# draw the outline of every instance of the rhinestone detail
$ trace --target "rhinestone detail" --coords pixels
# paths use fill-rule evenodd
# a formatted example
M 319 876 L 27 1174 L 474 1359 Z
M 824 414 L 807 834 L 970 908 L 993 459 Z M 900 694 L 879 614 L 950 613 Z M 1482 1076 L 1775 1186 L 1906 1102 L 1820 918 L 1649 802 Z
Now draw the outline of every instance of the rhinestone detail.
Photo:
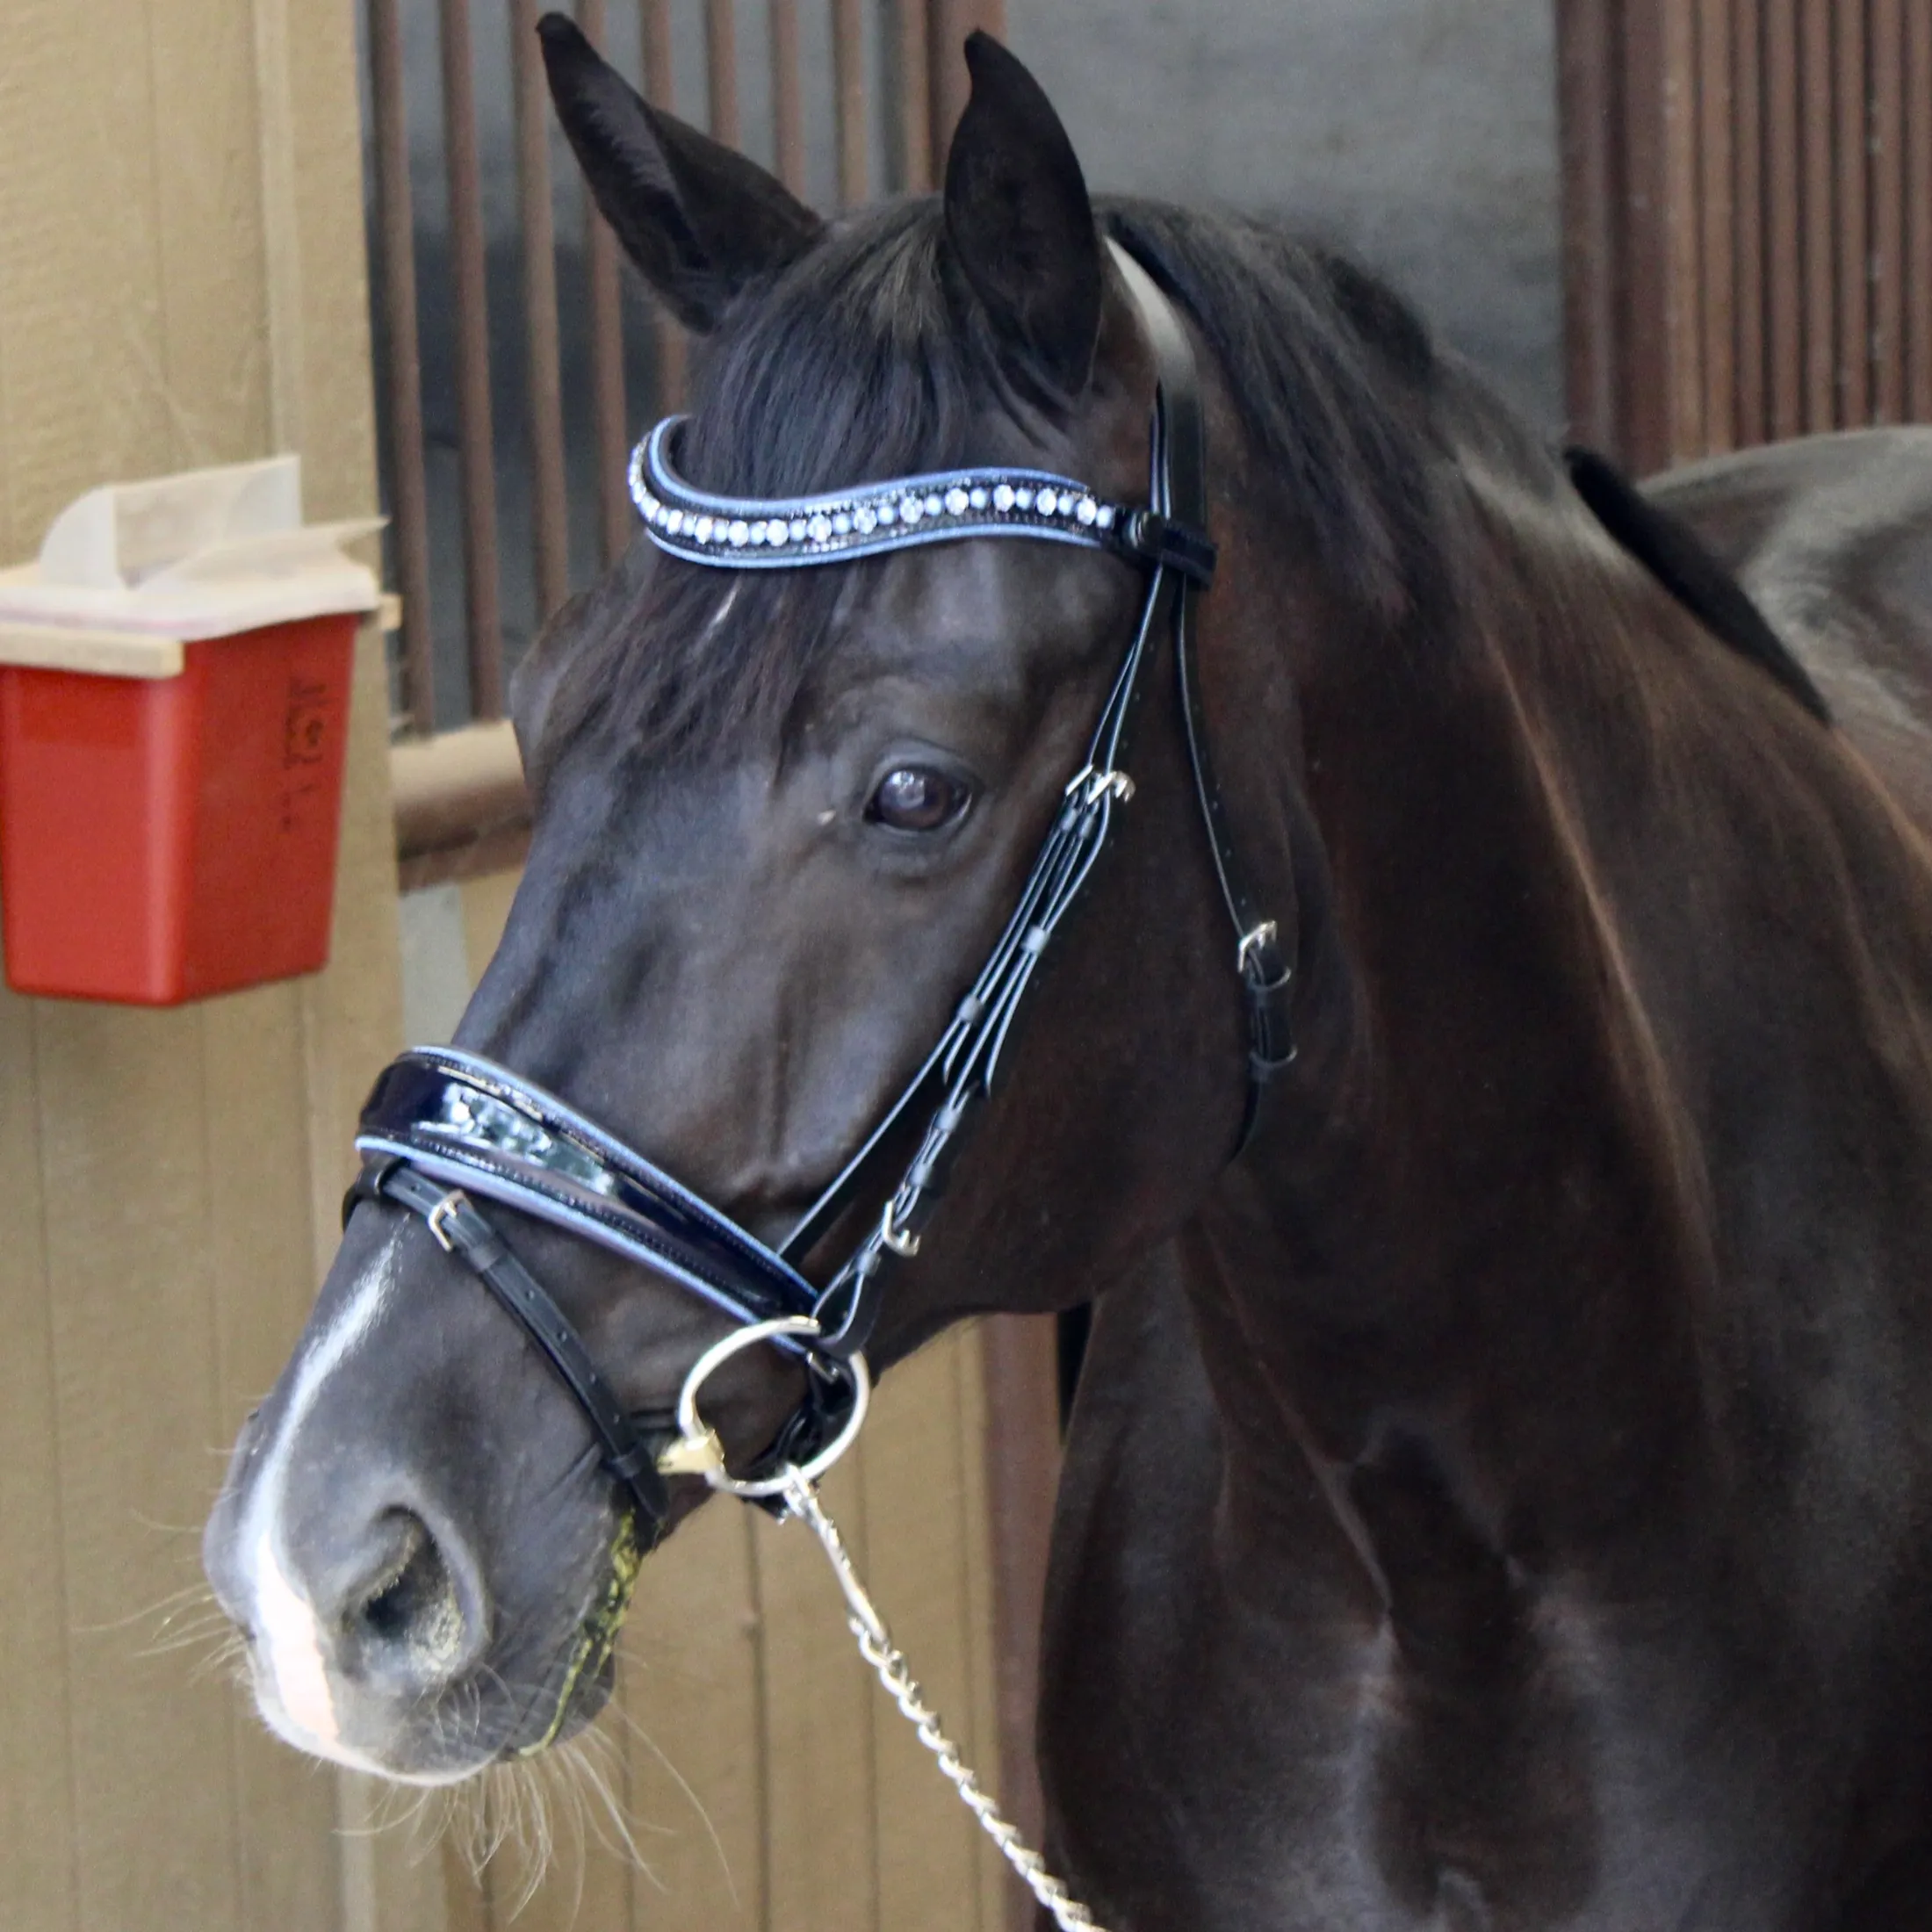
M 660 423 L 632 453 L 630 479 L 633 499 L 652 541 L 686 559 L 727 566 L 769 567 L 823 561 L 957 537 L 1011 533 L 1106 547 L 1113 531 L 1128 529 L 1127 510 L 1064 479 L 1033 472 L 974 470 L 888 481 L 792 502 L 729 498 L 695 490 L 676 474 L 670 456 L 681 419 L 670 418 Z

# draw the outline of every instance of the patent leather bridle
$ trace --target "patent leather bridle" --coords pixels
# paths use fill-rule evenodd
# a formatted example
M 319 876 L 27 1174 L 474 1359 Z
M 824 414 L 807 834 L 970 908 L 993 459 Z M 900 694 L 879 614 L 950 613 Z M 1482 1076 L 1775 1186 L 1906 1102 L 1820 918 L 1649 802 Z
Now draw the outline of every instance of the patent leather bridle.
M 895 480 L 811 499 L 778 501 L 724 498 L 693 488 L 675 470 L 679 419 L 659 424 L 632 458 L 631 490 L 651 539 L 670 554 L 710 568 L 805 568 L 938 542 L 995 537 L 1066 543 L 1116 552 L 1150 572 L 1141 616 L 1091 741 L 1001 935 L 921 1068 L 791 1233 L 774 1249 L 566 1103 L 493 1062 L 451 1049 L 412 1049 L 383 1072 L 364 1110 L 357 1144 L 365 1164 L 344 1208 L 376 1200 L 412 1210 L 517 1321 L 577 1400 L 636 1510 L 638 1548 L 655 1543 L 669 1512 L 663 1459 L 680 1439 L 674 1417 L 626 1411 L 559 1305 L 524 1267 L 472 1197 L 510 1206 L 659 1272 L 744 1324 L 794 1320 L 804 1335 L 776 1337 L 804 1362 L 808 1392 L 760 1467 L 807 1466 L 840 1431 L 865 1388 L 862 1355 L 891 1273 L 919 1252 L 970 1125 L 983 1103 L 1040 960 L 1084 885 L 1133 786 L 1122 762 L 1155 639 L 1171 639 L 1190 765 L 1228 917 L 1250 1030 L 1248 1092 L 1239 1146 L 1248 1143 L 1270 1082 L 1292 1059 L 1293 906 L 1265 915 L 1236 856 L 1211 760 L 1193 651 L 1193 602 L 1213 580 L 1216 551 L 1207 532 L 1204 426 L 1193 350 L 1168 300 L 1129 255 L 1112 245 L 1157 362 L 1148 504 L 1114 505 L 1072 479 L 1027 471 L 967 470 Z M 923 1114 L 924 1134 L 871 1229 L 821 1289 L 803 1272 L 805 1262 L 861 1200 L 883 1193 L 889 1151 Z

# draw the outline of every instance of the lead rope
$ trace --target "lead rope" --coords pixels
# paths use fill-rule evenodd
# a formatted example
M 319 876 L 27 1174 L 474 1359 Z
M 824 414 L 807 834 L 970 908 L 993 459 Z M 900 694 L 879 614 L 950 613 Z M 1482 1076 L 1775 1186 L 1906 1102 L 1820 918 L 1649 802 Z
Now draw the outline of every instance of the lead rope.
M 1063 1932 L 1104 1932 L 1102 1928 L 1002 1814 L 941 1725 L 861 1579 L 834 1522 L 823 1505 L 814 1479 L 830 1467 L 856 1438 L 868 1413 L 871 1383 L 864 1356 L 855 1353 L 842 1366 L 850 1378 L 852 1406 L 835 1438 L 802 1467 L 789 1463 L 774 1474 L 746 1479 L 730 1474 L 720 1438 L 701 1416 L 696 1401 L 704 1384 L 720 1366 L 746 1348 L 784 1338 L 811 1342 L 823 1332 L 811 1316 L 789 1316 L 748 1324 L 726 1335 L 703 1353 L 688 1372 L 676 1404 L 677 1433 L 657 1460 L 663 1474 L 700 1476 L 713 1489 L 749 1501 L 782 1499 L 789 1512 L 810 1525 L 828 1560 L 848 1607 L 848 1625 L 862 1656 L 937 1763 L 940 1770 L 1014 1871 Z
M 793 1467 L 780 1491 L 791 1511 L 812 1528 L 840 1584 L 849 1611 L 847 1622 L 861 1653 L 975 1819 L 1063 1932 L 1103 1932 L 1099 1923 L 1005 1817 L 941 1727 L 856 1571 L 839 1529 L 825 1508 L 813 1481 Z

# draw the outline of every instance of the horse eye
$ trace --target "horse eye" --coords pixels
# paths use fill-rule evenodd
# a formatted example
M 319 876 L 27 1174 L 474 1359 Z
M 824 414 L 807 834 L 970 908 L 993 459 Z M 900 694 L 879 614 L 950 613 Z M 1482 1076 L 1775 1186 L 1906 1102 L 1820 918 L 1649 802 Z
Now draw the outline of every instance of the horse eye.
M 967 788 L 941 772 L 924 767 L 901 767 L 890 771 L 880 782 L 867 806 L 868 819 L 903 832 L 928 833 L 937 831 L 958 817 L 970 801 Z

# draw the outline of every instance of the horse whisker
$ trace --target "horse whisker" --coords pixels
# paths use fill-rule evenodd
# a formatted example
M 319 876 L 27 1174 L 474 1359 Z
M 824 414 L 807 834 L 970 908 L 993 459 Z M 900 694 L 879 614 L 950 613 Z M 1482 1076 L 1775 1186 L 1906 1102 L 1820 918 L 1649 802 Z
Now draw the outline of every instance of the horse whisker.
M 612 1705 L 620 1719 L 661 1767 L 695 1811 L 712 1846 L 734 1908 L 742 1911 L 742 1904 L 726 1850 L 710 1813 L 692 1785 L 636 1717 L 620 1704 Z M 647 1867 L 639 1866 L 655 1883 L 659 1882 Z
M 198 1608 L 219 1611 L 220 1607 L 213 1590 L 205 1580 L 197 1580 L 119 1618 L 102 1623 L 77 1623 L 70 1626 L 75 1635 L 91 1636 L 110 1634 L 153 1618 L 162 1626 L 189 1610 Z

